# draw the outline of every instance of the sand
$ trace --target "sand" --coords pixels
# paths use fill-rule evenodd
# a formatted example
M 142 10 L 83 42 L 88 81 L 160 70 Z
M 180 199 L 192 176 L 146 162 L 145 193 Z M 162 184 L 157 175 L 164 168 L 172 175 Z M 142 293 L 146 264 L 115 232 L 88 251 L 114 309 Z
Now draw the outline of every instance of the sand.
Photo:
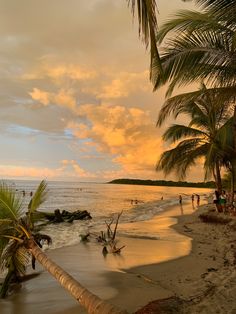
M 236 290 L 235 259 L 235 231 L 228 226 L 206 224 L 200 221 L 198 217 L 199 213 L 213 207 L 206 204 L 197 210 L 190 204 L 184 204 L 182 208 L 178 206 L 158 215 L 152 220 L 146 222 L 129 224 L 120 226 L 120 242 L 126 246 L 120 256 L 108 255 L 105 260 L 101 252 L 101 247 L 93 243 L 86 245 L 81 243 L 75 246 L 49 251 L 48 255 L 94 293 L 114 304 L 133 313 L 152 301 L 175 296 L 185 301 L 183 305 L 177 307 L 173 313 L 232 313 L 236 313 L 236 307 L 235 294 Z M 1 314 L 37 314 L 42 312 L 49 314 L 63 314 L 86 313 L 56 281 L 49 275 L 38 267 L 41 275 L 23 284 L 22 289 L 7 299 L 0 302 L 1 308 Z M 147 230 L 155 235 L 160 236 L 161 240 L 144 238 L 122 237 L 122 228 L 141 228 L 143 234 Z M 142 313 L 158 313 L 160 312 L 148 310 Z M 178 215 L 178 220 L 174 217 Z
M 178 224 L 172 227 L 182 234 L 184 234 L 193 239 L 191 253 L 187 256 L 159 264 L 137 267 L 130 270 L 130 273 L 139 278 L 140 284 L 136 284 L 132 287 L 129 285 L 130 279 L 124 276 L 123 280 L 117 279 L 117 275 L 113 273 L 110 278 L 111 282 L 114 282 L 114 276 L 119 283 L 119 294 L 112 299 L 112 302 L 121 306 L 124 299 L 127 307 L 131 313 L 143 307 L 141 305 L 143 299 L 151 301 L 163 298 L 176 297 L 187 302 L 171 311 L 166 310 L 161 313 L 213 313 L 236 313 L 236 302 L 235 298 L 236 288 L 236 272 L 235 268 L 236 260 L 236 232 L 234 227 L 228 225 L 208 224 L 201 222 L 198 217 L 200 213 L 213 208 L 212 205 L 202 207 L 197 211 L 190 215 L 182 216 L 178 218 Z M 156 310 L 152 311 L 150 309 L 147 311 L 141 311 L 138 313 L 160 313 Z M 147 289 L 147 283 L 152 287 L 149 292 Z M 155 302 L 152 303 L 150 308 L 155 308 Z M 149 296 L 142 294 L 147 291 Z M 156 295 L 152 292 L 156 291 Z

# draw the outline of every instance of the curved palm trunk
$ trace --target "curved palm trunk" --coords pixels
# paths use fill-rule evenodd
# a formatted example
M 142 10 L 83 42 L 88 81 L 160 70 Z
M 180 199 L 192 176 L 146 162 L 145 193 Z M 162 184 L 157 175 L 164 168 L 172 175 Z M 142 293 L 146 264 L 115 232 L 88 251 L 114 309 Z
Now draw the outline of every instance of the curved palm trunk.
M 89 314 L 127 314 L 127 312 L 119 309 L 107 302 L 100 299 L 100 298 L 93 294 L 85 288 L 77 281 L 65 271 L 55 263 L 47 257 L 47 256 L 37 245 L 33 240 L 30 240 L 28 245 L 32 254 L 39 263 L 55 278 L 56 278 L 63 287 L 70 292 L 73 297 L 87 310 Z

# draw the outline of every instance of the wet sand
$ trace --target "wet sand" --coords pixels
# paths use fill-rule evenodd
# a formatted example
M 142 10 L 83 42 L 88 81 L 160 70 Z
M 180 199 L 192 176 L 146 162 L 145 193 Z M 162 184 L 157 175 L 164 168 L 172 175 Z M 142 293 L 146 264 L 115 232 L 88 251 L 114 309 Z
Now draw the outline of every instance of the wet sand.
M 176 261 L 187 258 L 180 258 L 189 254 L 191 249 L 191 240 L 189 234 L 185 235 L 178 233 L 169 226 L 176 224 L 177 220 L 174 216 L 181 216 L 184 214 L 192 214 L 195 210 L 189 202 L 181 207 L 177 205 L 166 211 L 159 214 L 153 219 L 149 221 L 124 224 L 119 226 L 119 233 L 120 244 L 125 246 L 120 255 L 116 255 L 108 254 L 105 259 L 101 252 L 101 247 L 95 243 L 90 243 L 86 244 L 80 243 L 77 245 L 49 251 L 48 249 L 47 254 L 63 268 L 78 280 L 87 288 L 100 297 L 109 301 L 131 312 L 133 312 L 152 300 L 169 296 L 173 294 L 169 287 L 162 283 L 160 278 L 165 281 L 165 275 L 169 277 L 170 272 L 168 269 L 169 262 L 175 265 Z M 5 300 L 0 300 L 1 310 L 1 314 L 41 314 L 42 312 L 46 314 L 63 314 L 86 313 L 68 293 L 46 272 L 37 264 L 37 270 L 41 272 L 39 276 L 22 284 L 22 289 Z M 142 230 L 142 234 L 145 234 L 145 230 L 152 233 L 155 237 L 149 238 L 126 237 L 122 236 L 122 230 Z M 176 272 L 180 271 L 177 266 Z

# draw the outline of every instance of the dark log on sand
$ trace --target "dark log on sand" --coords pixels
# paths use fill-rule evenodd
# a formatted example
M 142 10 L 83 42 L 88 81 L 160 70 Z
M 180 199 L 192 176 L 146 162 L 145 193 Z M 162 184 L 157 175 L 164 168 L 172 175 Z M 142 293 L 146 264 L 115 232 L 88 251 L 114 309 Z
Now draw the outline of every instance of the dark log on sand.
M 57 209 L 53 212 L 55 213 L 45 212 L 40 212 L 38 211 L 34 213 L 35 220 L 46 220 L 51 223 L 55 223 L 68 222 L 72 223 L 75 220 L 85 220 L 90 219 L 92 218 L 89 212 L 85 210 L 81 211 L 79 210 L 72 212 L 67 211 L 65 210 L 61 211 L 58 209 Z

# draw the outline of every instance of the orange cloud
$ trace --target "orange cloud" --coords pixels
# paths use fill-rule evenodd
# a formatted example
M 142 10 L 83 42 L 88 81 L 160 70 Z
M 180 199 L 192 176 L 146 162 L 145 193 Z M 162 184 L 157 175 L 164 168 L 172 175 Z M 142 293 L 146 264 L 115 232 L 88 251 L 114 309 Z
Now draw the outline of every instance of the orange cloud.
M 42 104 L 46 106 L 49 104 L 50 100 L 50 93 L 43 91 L 37 88 L 33 88 L 33 91 L 31 92 L 29 92 L 29 94 L 32 98 L 33 99 L 38 101 Z
M 32 98 L 32 99 L 37 101 L 45 106 L 49 105 L 50 104 L 54 104 L 59 106 L 64 107 L 72 111 L 76 112 L 77 110 L 76 100 L 74 95 L 74 91 L 73 89 L 69 89 L 65 90 L 66 89 L 61 89 L 56 93 L 52 93 L 44 91 L 41 90 L 37 88 L 33 88 L 33 91 L 28 93 Z
M 75 136 L 82 139 L 86 138 L 90 138 L 94 144 L 96 144 L 97 151 L 107 154 L 111 154 L 113 157 L 113 162 L 119 165 L 124 170 L 126 174 L 142 170 L 154 172 L 155 166 L 158 157 L 162 150 L 162 142 L 154 123 L 148 113 L 138 108 L 127 108 L 122 106 L 96 105 L 87 104 L 80 106 L 79 111 L 80 116 L 85 117 L 89 122 L 89 124 L 71 122 L 67 126 Z
M 112 78 L 111 71 L 107 72 L 105 71 L 101 71 L 100 77 L 104 78 L 98 82 L 95 86 L 89 85 L 83 86 L 82 91 L 86 93 L 90 93 L 95 95 L 98 99 L 102 99 L 104 100 L 109 99 L 113 99 L 126 97 L 133 93 L 142 91 L 143 92 L 151 92 L 151 86 L 149 80 L 149 71 L 137 72 L 115 72 Z
M 25 73 L 22 77 L 22 79 L 26 80 L 41 79 L 50 78 L 56 83 L 61 83 L 63 80 L 68 79 L 79 81 L 94 79 L 97 75 L 96 71 L 89 69 L 89 67 L 83 67 L 77 64 L 69 64 L 61 63 L 49 57 L 45 58 L 47 59 L 43 58 L 41 63 L 38 67 L 31 70 L 31 72 Z
M 0 176 L 4 178 L 36 178 L 57 179 L 62 178 L 60 179 L 73 178 L 93 178 L 94 174 L 88 172 L 81 168 L 75 160 L 62 160 L 61 162 L 62 166 L 55 169 L 43 167 L 36 167 L 16 166 L 8 165 L 0 166 Z

